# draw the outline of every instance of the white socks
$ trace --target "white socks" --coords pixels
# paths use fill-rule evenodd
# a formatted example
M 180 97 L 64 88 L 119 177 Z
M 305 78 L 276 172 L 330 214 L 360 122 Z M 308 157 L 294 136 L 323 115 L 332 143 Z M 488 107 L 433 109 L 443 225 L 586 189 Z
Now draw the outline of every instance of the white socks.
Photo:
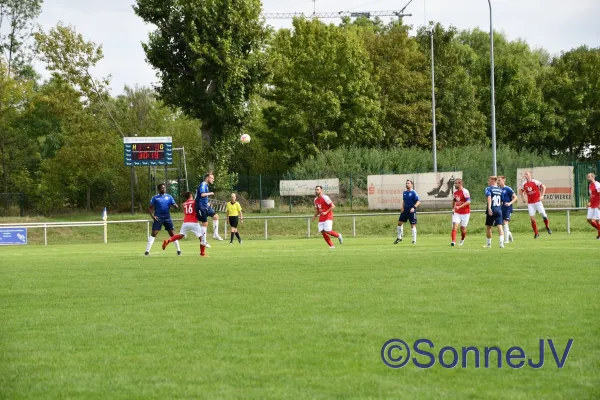
M 219 220 L 213 220 L 213 236 L 218 236 L 219 234 Z
M 492 239 L 491 238 L 487 238 L 487 245 L 490 246 L 491 246 Z
M 508 223 L 505 223 L 504 226 L 504 242 L 508 242 L 509 240 L 510 230 L 509 232 L 509 227 Z
M 179 241 L 177 240 L 178 241 L 174 241 L 174 243 L 178 252 L 180 252 L 181 251 Z
M 151 236 L 149 236 L 147 245 L 146 250 L 146 252 L 149 252 L 155 240 L 155 237 Z
M 412 228 L 411 229 L 413 242 L 416 242 L 417 236 L 417 231 L 416 227 Z
M 201 244 L 205 245 L 206 243 L 206 239 L 207 227 L 203 226 L 201 226 L 201 231 L 202 235 L 201 240 Z
M 403 233 L 402 226 L 397 226 L 397 238 L 400 239 L 402 238 Z

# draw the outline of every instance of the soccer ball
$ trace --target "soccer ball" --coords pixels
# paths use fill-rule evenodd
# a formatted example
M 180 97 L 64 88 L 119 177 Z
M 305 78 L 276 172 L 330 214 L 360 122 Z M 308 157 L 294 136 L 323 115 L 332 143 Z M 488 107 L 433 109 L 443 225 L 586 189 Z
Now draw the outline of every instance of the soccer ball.
M 246 134 L 242 134 L 240 138 L 241 143 L 246 144 L 250 142 L 251 140 L 251 139 L 250 135 Z

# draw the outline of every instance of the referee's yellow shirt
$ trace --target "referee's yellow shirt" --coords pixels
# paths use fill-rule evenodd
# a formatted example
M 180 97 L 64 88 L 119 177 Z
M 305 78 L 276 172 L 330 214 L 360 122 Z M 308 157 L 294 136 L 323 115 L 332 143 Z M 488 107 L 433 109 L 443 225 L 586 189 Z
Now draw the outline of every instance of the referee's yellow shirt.
M 240 203 L 236 201 L 233 205 L 230 201 L 228 201 L 226 206 L 226 210 L 228 214 L 228 216 L 234 217 L 235 216 L 239 216 L 239 213 L 242 211 Z

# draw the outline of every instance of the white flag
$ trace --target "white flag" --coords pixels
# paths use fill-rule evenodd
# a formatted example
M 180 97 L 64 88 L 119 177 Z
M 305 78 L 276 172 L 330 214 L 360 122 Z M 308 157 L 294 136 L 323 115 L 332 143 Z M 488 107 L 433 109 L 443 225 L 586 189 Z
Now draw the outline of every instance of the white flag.
M 107 211 L 106 206 L 103 211 L 102 218 L 103 221 L 107 221 Z

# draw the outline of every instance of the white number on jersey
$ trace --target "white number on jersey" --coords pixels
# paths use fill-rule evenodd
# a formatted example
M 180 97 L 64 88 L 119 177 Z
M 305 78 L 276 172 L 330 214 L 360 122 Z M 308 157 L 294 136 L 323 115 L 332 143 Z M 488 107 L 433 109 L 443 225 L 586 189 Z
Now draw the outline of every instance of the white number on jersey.
M 191 204 L 188 204 L 184 205 L 185 211 L 184 209 L 185 214 L 193 214 L 193 205 Z

